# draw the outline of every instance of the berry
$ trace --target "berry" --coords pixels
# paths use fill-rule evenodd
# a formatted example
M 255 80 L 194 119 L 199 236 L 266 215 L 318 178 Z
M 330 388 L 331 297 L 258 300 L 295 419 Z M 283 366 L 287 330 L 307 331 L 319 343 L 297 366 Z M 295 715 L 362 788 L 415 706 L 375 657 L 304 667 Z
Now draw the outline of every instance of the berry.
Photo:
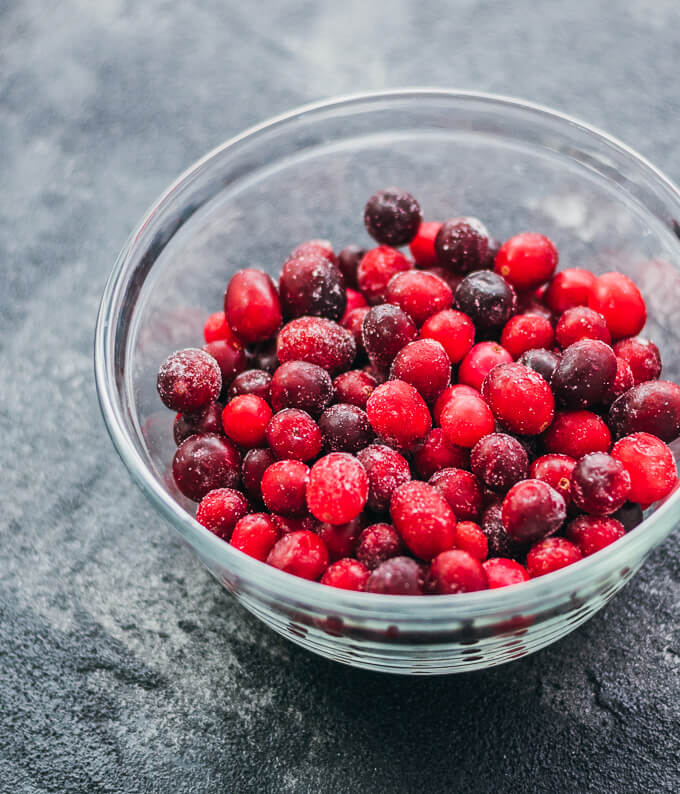
M 398 533 L 391 524 L 379 523 L 367 527 L 361 532 L 356 549 L 356 556 L 368 569 L 373 570 L 386 560 L 403 554 L 405 549 Z
M 363 516 L 360 515 L 345 524 L 335 525 L 327 523 L 319 523 L 315 530 L 327 546 L 330 559 L 333 562 L 342 558 L 355 556 L 355 552 L 360 534 L 364 525 Z
M 323 457 L 312 466 L 307 487 L 307 502 L 310 512 L 321 521 L 337 525 L 349 522 L 361 513 L 367 501 L 369 482 L 365 469 L 358 459 L 347 453 L 333 452 Z
M 367 415 L 365 411 L 355 405 L 339 403 L 331 406 L 324 411 L 319 420 L 319 425 L 326 449 L 330 451 L 339 451 L 355 453 L 369 445 L 374 438 L 374 434 Z
M 433 474 L 428 481 L 429 485 L 435 487 L 444 497 L 452 509 L 457 519 L 466 522 L 476 521 L 482 512 L 483 502 L 483 492 L 479 481 L 475 475 L 460 468 L 448 467 Z
M 423 444 L 413 450 L 413 461 L 416 472 L 423 479 L 428 479 L 436 472 L 448 467 L 467 468 L 469 463 L 469 450 L 448 442 L 441 428 L 433 428 L 428 435 Z
M 589 271 L 578 268 L 571 268 L 558 273 L 551 280 L 543 297 L 546 305 L 553 312 L 558 315 L 577 306 L 587 306 L 590 292 L 597 278 Z
M 392 363 L 390 370 L 390 378 L 400 380 L 410 384 L 416 389 L 426 402 L 433 403 L 450 383 L 451 371 L 451 363 L 444 349 L 440 343 L 432 339 L 419 339 L 405 345 L 397 354 Z
M 266 429 L 266 437 L 270 447 L 279 459 L 291 459 L 305 461 L 315 458 L 320 452 L 322 448 L 322 436 L 319 428 L 310 415 L 303 411 L 296 409 L 284 409 L 273 416 Z
M 602 341 L 585 339 L 571 345 L 564 350 L 551 380 L 551 385 L 557 399 L 569 408 L 585 408 L 602 402 L 614 382 L 617 369 L 616 357 L 611 347 Z
M 631 478 L 621 462 L 606 453 L 595 452 L 586 455 L 579 460 L 573 470 L 571 481 L 571 493 L 574 504 L 581 509 L 593 515 L 608 515 L 620 508 L 627 500 L 631 490 Z
M 318 365 L 333 374 L 349 368 L 356 355 L 356 343 L 351 333 L 336 323 L 325 318 L 311 317 L 301 317 L 288 322 L 280 331 L 277 342 L 277 355 L 281 363 L 298 360 Z
M 173 426 L 173 435 L 176 445 L 180 444 L 187 438 L 192 435 L 210 433 L 223 434 L 222 422 L 221 417 L 222 409 L 219 403 L 213 402 L 203 409 L 198 413 L 184 414 L 179 413 L 175 418 Z
M 611 437 L 609 429 L 601 417 L 590 411 L 581 410 L 557 413 L 553 422 L 543 435 L 543 442 L 548 452 L 566 455 L 574 459 L 580 459 L 583 455 L 593 452 L 608 452 L 611 447 Z
M 350 370 L 337 376 L 333 382 L 337 402 L 350 404 L 365 409 L 368 398 L 378 385 L 376 379 L 368 373 L 362 370 Z
M 450 307 L 453 301 L 453 292 L 447 283 L 432 273 L 416 270 L 408 270 L 396 274 L 392 277 L 387 286 L 386 296 L 387 302 L 397 305 L 411 317 L 415 323 L 419 327 L 431 316 Z
M 550 386 L 538 373 L 518 363 L 499 364 L 487 375 L 482 386 L 482 394 L 496 419 L 511 432 L 520 435 L 535 435 L 544 431 L 552 422 L 554 415 L 554 399 Z
M 454 546 L 455 536 L 456 518 L 447 501 L 437 489 L 423 482 L 413 481 L 400 486 L 392 495 L 390 509 L 393 524 L 401 535 L 403 541 L 413 554 L 425 560 L 430 560 L 443 551 L 450 549 Z
M 462 361 L 473 347 L 475 335 L 475 328 L 469 317 L 463 313 L 452 309 L 446 309 L 430 316 L 423 324 L 420 333 L 421 338 L 427 338 L 432 339 L 440 343 L 444 349 L 451 363 L 456 364 Z
M 410 193 L 398 188 L 389 188 L 376 192 L 367 202 L 364 212 L 364 223 L 367 231 L 377 242 L 385 245 L 400 246 L 410 243 L 416 235 L 421 224 L 422 218 L 420 207 L 416 199 Z
M 478 219 L 470 217 L 459 217 L 445 221 L 439 230 L 435 239 L 435 251 L 439 265 L 455 272 L 465 274 L 485 267 L 489 248 L 489 234 L 485 227 Z
M 247 394 L 252 394 L 257 396 L 268 402 L 271 400 L 271 383 L 272 377 L 268 372 L 258 369 L 249 369 L 238 374 L 233 380 L 229 389 L 228 396 L 230 400 L 237 396 Z
M 441 414 L 448 403 L 453 396 L 458 393 L 464 393 L 473 396 L 479 396 L 479 390 L 473 388 L 464 384 L 459 383 L 448 387 L 444 391 L 436 400 L 432 410 L 434 420 L 436 425 L 440 423 Z
M 502 522 L 502 502 L 494 502 L 487 507 L 482 516 L 481 528 L 487 539 L 490 556 L 498 556 L 507 557 L 518 556 L 523 551 L 523 544 L 508 534 Z
M 648 505 L 667 496 L 674 488 L 677 477 L 676 467 L 672 452 L 664 442 L 654 436 L 644 432 L 638 432 L 620 439 L 613 447 L 611 455 L 624 466 L 630 477 L 631 486 L 628 498 L 632 501 L 644 505 Z
M 205 323 L 203 331 L 205 343 L 208 343 L 222 339 L 237 341 L 226 320 L 226 315 L 222 311 L 211 314 L 208 318 Z
M 257 269 L 247 269 L 237 272 L 231 279 L 225 294 L 224 309 L 229 325 L 234 333 L 245 343 L 252 343 L 265 340 L 273 336 L 281 325 L 282 319 L 281 306 L 275 285 L 269 275 Z
M 263 513 L 254 513 L 245 516 L 239 520 L 234 529 L 230 541 L 231 545 L 246 554 L 258 560 L 264 562 L 279 539 L 280 534 L 271 517 Z
M 368 508 L 379 514 L 388 510 L 393 492 L 400 486 L 411 480 L 411 474 L 408 463 L 405 458 L 392 448 L 379 444 L 373 444 L 358 452 L 357 457 L 364 468 L 368 477 L 369 489 L 367 504 Z
M 279 363 L 277 355 L 275 338 L 253 345 L 245 351 L 246 353 L 247 366 L 250 368 L 259 369 L 271 374 L 275 371 Z
M 494 428 L 494 418 L 491 410 L 484 400 L 478 395 L 471 395 L 461 392 L 456 392 L 450 397 L 441 413 L 440 420 L 441 426 L 447 441 L 452 444 L 468 448 L 473 446 L 483 437 L 493 432 Z
M 653 380 L 657 380 L 660 376 L 662 368 L 661 356 L 657 345 L 649 340 L 639 337 L 634 337 L 619 341 L 614 347 L 615 355 L 624 360 L 630 367 L 634 381 L 633 385 Z
M 346 288 L 346 308 L 340 323 L 344 326 L 345 321 L 349 314 L 356 309 L 361 308 L 368 308 L 368 304 L 360 292 L 350 288 Z
M 302 517 L 290 517 L 274 514 L 270 515 L 281 535 L 300 530 L 316 531 L 320 523 L 308 513 Z
M 487 576 L 489 589 L 503 587 L 521 583 L 530 579 L 528 571 L 519 563 L 511 559 L 499 557 L 494 557 L 483 562 L 482 566 Z
M 400 556 L 402 557 L 393 557 L 380 564 L 370 575 L 364 588 L 368 592 L 395 595 L 421 595 L 423 591 L 423 573 L 420 565 L 412 558 Z
M 345 314 L 346 296 L 342 276 L 337 266 L 319 253 L 307 253 L 289 259 L 284 263 L 279 282 L 279 292 L 282 311 L 287 318 L 310 316 L 325 317 L 332 320 L 338 320 Z
M 616 359 L 617 368 L 615 377 L 613 382 L 606 394 L 603 400 L 603 404 L 610 405 L 616 399 L 634 386 L 634 378 L 633 373 L 628 363 L 623 359 L 617 356 Z
M 266 430 L 272 415 L 272 411 L 268 404 L 262 398 L 252 394 L 236 396 L 226 405 L 222 414 L 222 421 L 225 434 L 235 442 L 245 448 L 252 448 L 262 446 L 266 440 Z
M 332 402 L 334 395 L 333 383 L 327 371 L 318 365 L 304 361 L 289 361 L 280 365 L 275 371 L 271 381 L 271 403 L 274 410 L 278 411 L 288 408 L 295 408 L 305 411 L 314 417 L 318 417 L 327 406 Z
M 539 348 L 524 351 L 516 361 L 521 364 L 536 372 L 540 375 L 550 384 L 552 376 L 559 362 L 560 358 L 558 355 L 550 350 Z
M 342 320 L 342 327 L 349 331 L 353 336 L 358 354 L 365 354 L 362 331 L 364 319 L 369 310 L 369 306 L 362 306 L 348 312 Z
M 479 526 L 475 523 L 471 521 L 459 521 L 456 526 L 455 539 L 455 547 L 466 552 L 481 562 L 486 559 L 488 555 L 488 542 L 486 537 Z
M 248 502 L 242 493 L 230 488 L 220 488 L 211 491 L 203 497 L 198 506 L 196 513 L 196 520 L 214 534 L 226 541 L 230 539 L 233 530 L 237 523 L 248 511 Z
M 262 500 L 261 485 L 262 477 L 267 468 L 273 464 L 277 459 L 271 449 L 267 448 L 262 449 L 251 449 L 244 456 L 241 468 L 241 478 L 245 491 L 252 500 L 258 501 Z
M 324 543 L 314 532 L 302 530 L 286 534 L 277 541 L 265 559 L 268 564 L 279 569 L 308 580 L 318 580 L 328 566 L 329 560 L 328 552 Z
M 514 485 L 507 494 L 502 505 L 502 522 L 505 529 L 512 538 L 524 543 L 531 543 L 556 533 L 562 525 L 566 517 L 566 507 L 564 498 L 554 489 L 544 482 L 536 479 L 528 479 Z
M 522 233 L 511 238 L 502 245 L 495 259 L 495 271 L 502 276 L 515 288 L 522 291 L 535 289 L 545 282 L 552 278 L 558 263 L 558 253 L 553 243 L 545 236 L 534 233 Z
M 414 340 L 417 336 L 417 329 L 410 317 L 399 307 L 389 304 L 372 307 L 364 317 L 362 328 L 363 343 L 373 366 L 379 368 L 388 368 L 399 351 L 408 343 Z
M 529 460 L 526 450 L 519 441 L 511 436 L 501 433 L 491 433 L 478 441 L 471 451 L 470 463 L 471 471 L 489 488 L 494 491 L 505 492 L 511 488 L 515 483 L 526 478 L 529 467 Z
M 388 444 L 399 449 L 409 450 L 425 440 L 432 426 L 431 416 L 426 404 L 415 388 L 401 380 L 391 380 L 376 388 L 367 401 L 366 410 L 371 425 L 378 436 Z
M 223 389 L 229 387 L 236 376 L 246 368 L 247 362 L 245 352 L 240 343 L 232 340 L 222 339 L 204 345 L 203 350 L 211 356 L 217 361 L 221 373 Z
M 429 570 L 426 585 L 428 592 L 443 595 L 477 591 L 488 589 L 488 579 L 480 561 L 465 551 L 453 549 L 441 553 L 433 560 Z
M 537 543 L 532 547 L 527 556 L 527 567 L 529 574 L 533 578 L 547 574 L 565 567 L 583 558 L 579 547 L 564 538 L 558 537 L 543 540 Z
M 262 477 L 261 486 L 262 499 L 269 510 L 285 517 L 300 517 L 305 515 L 307 511 L 306 498 L 306 489 L 309 476 L 309 468 L 302 462 L 295 460 L 281 460 L 270 465 L 265 471 Z
M 504 327 L 501 334 L 500 343 L 511 355 L 515 360 L 527 351 L 539 348 L 548 348 L 553 344 L 554 334 L 552 325 L 548 319 L 536 314 L 519 314 L 510 318 Z
M 441 222 L 433 221 L 435 222 L 422 222 L 415 236 L 409 245 L 410 251 L 416 263 L 419 268 L 429 268 L 437 266 L 437 256 L 435 248 L 435 239 L 442 225 Z
M 162 401 L 169 409 L 185 413 L 196 413 L 202 411 L 219 396 L 222 384 L 222 376 L 217 362 L 211 355 L 199 349 L 189 348 L 172 354 L 161 364 L 157 378 L 157 390 Z
M 667 381 L 651 381 L 635 386 L 620 396 L 612 403 L 609 413 L 609 424 L 617 438 L 638 432 L 651 433 L 666 442 L 674 441 L 680 434 L 680 386 Z
M 360 290 L 369 304 L 374 305 L 385 301 L 388 283 L 394 275 L 402 271 L 410 270 L 413 265 L 405 256 L 395 249 L 387 246 L 379 246 L 368 251 L 361 260 L 357 272 L 357 281 Z
M 587 516 L 579 516 L 566 527 L 566 535 L 569 540 L 578 546 L 583 556 L 588 556 L 598 551 L 624 536 L 625 532 L 623 524 L 614 518 Z
M 173 458 L 172 469 L 174 480 L 181 493 L 192 500 L 198 502 L 209 492 L 218 488 L 238 488 L 240 479 L 240 455 L 236 446 L 227 438 L 214 434 L 192 435 L 180 444 Z
M 343 277 L 346 287 L 354 290 L 358 288 L 357 279 L 357 271 L 359 263 L 365 254 L 367 250 L 355 245 L 348 245 L 339 252 L 337 259 L 338 267 Z
M 472 273 L 464 278 L 456 290 L 455 297 L 456 306 L 471 318 L 477 328 L 487 330 L 493 330 L 502 328 L 516 311 L 517 305 L 517 299 L 514 289 L 502 277 L 491 271 L 480 271 Z
M 333 264 L 337 264 L 337 260 L 332 245 L 329 240 L 321 239 L 313 239 L 304 242 L 297 246 L 291 253 L 286 261 L 300 257 L 309 256 L 321 256 Z
M 609 272 L 597 278 L 589 293 L 588 306 L 603 315 L 607 323 L 611 335 L 614 340 L 637 335 L 645 325 L 646 319 L 646 308 L 644 300 L 639 290 L 632 280 L 620 272 Z
M 455 273 L 438 265 L 433 267 L 428 268 L 426 271 L 438 277 L 447 283 L 454 295 L 456 290 L 463 278 L 463 274 Z
M 370 574 L 369 570 L 360 562 L 354 559 L 344 558 L 333 563 L 327 568 L 320 581 L 323 584 L 341 589 L 356 591 L 363 591 Z
M 571 499 L 571 476 L 576 463 L 575 459 L 564 454 L 548 454 L 534 460 L 530 469 L 530 478 L 544 481 L 561 494 L 567 504 Z
M 475 389 L 479 392 L 486 377 L 493 368 L 499 364 L 509 363 L 513 360 L 511 354 L 497 343 L 489 340 L 475 344 L 462 360 L 458 372 L 458 381 Z
M 612 341 L 605 318 L 597 312 L 585 306 L 579 306 L 567 310 L 562 314 L 556 326 L 555 333 L 557 342 L 563 349 L 583 339 L 594 339 L 602 341 L 608 344 Z

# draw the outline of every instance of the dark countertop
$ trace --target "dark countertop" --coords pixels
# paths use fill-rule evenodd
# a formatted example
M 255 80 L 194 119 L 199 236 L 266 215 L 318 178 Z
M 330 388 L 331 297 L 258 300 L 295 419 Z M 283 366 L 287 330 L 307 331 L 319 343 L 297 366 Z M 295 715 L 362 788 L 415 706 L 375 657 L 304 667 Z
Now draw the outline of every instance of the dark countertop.
M 306 101 L 348 91 L 428 84 L 506 93 L 549 104 L 612 131 L 680 180 L 679 108 L 680 8 L 676 0 L 554 3 L 542 13 L 535 2 L 428 2 L 261 3 L 98 0 L 0 0 L 0 415 L 3 438 L 0 534 L 0 790 L 11 792 L 300 792 L 335 791 L 586 792 L 677 791 L 680 787 L 680 534 L 659 548 L 632 583 L 602 612 L 564 641 L 519 662 L 481 673 L 417 680 L 356 671 L 316 658 L 269 632 L 225 594 L 131 484 L 104 431 L 94 393 L 91 354 L 95 316 L 104 281 L 127 234 L 162 188 L 197 157 L 250 124 Z

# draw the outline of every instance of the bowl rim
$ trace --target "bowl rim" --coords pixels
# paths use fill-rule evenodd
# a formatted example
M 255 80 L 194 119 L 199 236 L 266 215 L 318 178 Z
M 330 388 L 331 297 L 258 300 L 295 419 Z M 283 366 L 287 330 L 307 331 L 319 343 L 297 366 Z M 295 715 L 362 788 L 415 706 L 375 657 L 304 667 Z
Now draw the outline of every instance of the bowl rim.
M 159 512 L 203 558 L 213 559 L 267 595 L 290 604 L 343 615 L 350 613 L 359 619 L 434 621 L 456 620 L 539 609 L 543 605 L 561 600 L 583 584 L 614 572 L 621 565 L 634 569 L 640 560 L 672 531 L 680 514 L 680 489 L 676 489 L 642 524 L 630 531 L 610 549 L 599 552 L 551 574 L 508 587 L 430 598 L 378 594 L 341 590 L 287 574 L 238 551 L 203 527 L 165 491 L 146 465 L 127 432 L 117 389 L 113 355 L 122 300 L 135 269 L 131 261 L 144 231 L 180 190 L 220 155 L 240 143 L 304 118 L 366 103 L 435 100 L 482 104 L 575 127 L 636 164 L 662 189 L 680 214 L 680 189 L 643 156 L 613 136 L 581 120 L 538 103 L 492 93 L 422 87 L 348 94 L 308 103 L 261 122 L 226 140 L 184 170 L 151 205 L 124 245 L 107 280 L 99 308 L 94 336 L 94 369 L 96 388 L 102 414 L 112 443 L 135 482 Z

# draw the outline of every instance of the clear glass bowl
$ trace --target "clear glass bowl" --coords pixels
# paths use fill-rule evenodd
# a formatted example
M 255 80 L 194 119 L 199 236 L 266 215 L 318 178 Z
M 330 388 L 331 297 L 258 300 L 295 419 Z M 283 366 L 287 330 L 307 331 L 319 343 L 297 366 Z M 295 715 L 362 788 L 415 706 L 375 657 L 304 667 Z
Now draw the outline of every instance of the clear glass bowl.
M 249 130 L 213 151 L 178 179 L 152 207 L 119 256 L 105 290 L 96 331 L 95 366 L 100 403 L 113 442 L 137 484 L 231 594 L 274 630 L 318 654 L 355 666 L 411 674 L 450 673 L 495 665 L 520 657 L 557 640 L 588 619 L 617 592 L 679 521 L 678 491 L 614 546 L 552 575 L 504 589 L 441 597 L 401 597 L 342 591 L 292 577 L 240 553 L 204 529 L 193 518 L 194 506 L 179 495 L 168 472 L 173 453 L 172 414 L 159 403 L 154 384 L 159 363 L 171 350 L 199 344 L 205 314 L 220 309 L 227 280 L 239 268 L 252 265 L 275 272 L 294 245 L 311 237 L 329 238 L 339 248 L 351 242 L 370 244 L 361 225 L 363 203 L 377 188 L 395 184 L 405 187 L 420 199 L 426 219 L 462 214 L 479 216 L 500 240 L 526 229 L 548 234 L 559 247 L 562 267 L 583 265 L 596 271 L 621 270 L 637 280 L 647 300 L 650 318 L 646 332 L 660 344 L 669 380 L 680 374 L 676 315 L 680 299 L 680 254 L 675 217 L 680 217 L 680 195 L 676 187 L 646 161 L 619 142 L 578 121 L 540 107 L 500 97 L 438 90 L 412 90 L 345 98 L 305 107 Z

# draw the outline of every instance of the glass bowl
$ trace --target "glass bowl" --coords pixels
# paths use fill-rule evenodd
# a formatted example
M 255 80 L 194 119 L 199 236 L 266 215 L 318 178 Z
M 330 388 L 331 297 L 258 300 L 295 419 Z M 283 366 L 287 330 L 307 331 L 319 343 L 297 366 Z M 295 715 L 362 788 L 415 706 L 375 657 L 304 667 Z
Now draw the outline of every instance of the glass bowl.
M 678 522 L 680 494 L 673 494 L 614 546 L 549 576 L 504 589 L 439 597 L 404 597 L 342 591 L 290 576 L 244 555 L 203 528 L 192 518 L 195 506 L 179 495 L 168 472 L 173 453 L 172 414 L 162 406 L 154 389 L 158 365 L 172 350 L 200 344 L 205 315 L 221 309 L 224 289 L 231 275 L 242 266 L 255 266 L 275 273 L 290 250 L 305 238 L 329 238 L 338 249 L 349 243 L 370 244 L 361 223 L 364 202 L 378 187 L 401 185 L 419 198 L 426 218 L 444 218 L 459 214 L 479 216 L 499 240 L 523 230 L 541 231 L 557 242 L 563 266 L 585 266 L 595 271 L 620 270 L 637 280 L 647 300 L 650 317 L 646 331 L 660 346 L 666 365 L 664 377 L 677 380 L 680 368 L 676 314 L 680 302 L 679 191 L 659 171 L 620 142 L 574 119 L 532 104 L 494 96 L 439 90 L 410 90 L 342 98 L 301 108 L 255 127 L 222 145 L 185 172 L 151 208 L 119 256 L 105 290 L 96 329 L 95 366 L 99 399 L 111 438 L 136 483 L 230 593 L 275 631 L 318 654 L 359 667 L 410 674 L 448 673 L 488 667 L 524 656 L 559 639 L 592 616 L 630 579 L 652 549 L 666 538 Z

